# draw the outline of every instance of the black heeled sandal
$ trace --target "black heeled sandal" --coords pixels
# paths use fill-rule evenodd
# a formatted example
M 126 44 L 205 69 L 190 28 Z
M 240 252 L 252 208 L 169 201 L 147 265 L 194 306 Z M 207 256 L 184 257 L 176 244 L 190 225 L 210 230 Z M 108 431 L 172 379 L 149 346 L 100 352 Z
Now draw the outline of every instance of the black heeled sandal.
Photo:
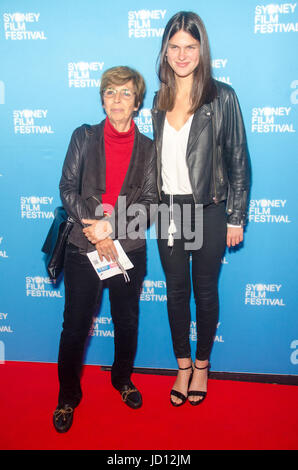
M 188 397 L 193 396 L 197 396 L 202 397 L 201 399 L 196 401 L 188 400 L 191 405 L 196 406 L 200 404 L 205 400 L 207 394 L 207 390 L 206 392 L 204 391 L 190 390 L 192 391 L 188 391 Z M 207 374 L 207 378 L 208 376 L 210 367 L 210 363 L 208 363 L 208 365 L 204 367 L 197 367 L 194 363 L 194 367 L 199 370 L 201 370 L 208 369 Z
M 181 401 L 181 403 L 179 403 L 173 402 L 171 398 L 170 399 L 171 404 L 176 407 L 178 407 L 182 405 L 186 402 L 188 396 L 186 394 L 186 396 L 180 392 L 174 389 L 172 389 L 170 395 L 172 395 L 180 399 Z M 184 368 L 180 368 L 179 366 L 179 370 L 184 370 L 193 369 L 192 365 L 189 365 L 191 366 Z M 190 383 L 192 378 L 192 372 L 191 372 L 188 385 L 188 387 Z

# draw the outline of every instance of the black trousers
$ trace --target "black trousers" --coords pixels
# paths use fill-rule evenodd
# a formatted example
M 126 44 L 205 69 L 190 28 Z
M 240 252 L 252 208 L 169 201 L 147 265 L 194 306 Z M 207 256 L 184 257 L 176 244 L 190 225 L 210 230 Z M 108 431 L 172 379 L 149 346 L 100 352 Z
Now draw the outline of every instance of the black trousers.
M 185 243 L 190 241 L 183 236 L 183 229 L 189 222 L 185 217 L 181 217 L 181 224 L 175 237 L 173 248 L 168 247 L 168 240 L 161 237 L 161 219 L 159 219 L 158 246 L 162 265 L 165 273 L 167 286 L 167 306 L 174 351 L 176 358 L 186 358 L 191 357 L 190 339 L 189 339 L 191 315 L 190 308 L 191 278 L 196 306 L 197 343 L 196 356 L 198 360 L 208 360 L 211 353 L 219 315 L 218 286 L 218 280 L 221 264 L 221 260 L 225 250 L 226 242 L 227 220 L 225 210 L 225 202 L 203 206 L 202 212 L 203 222 L 203 243 L 200 249 L 186 249 Z M 174 205 L 182 210 L 185 205 L 191 206 L 191 227 L 194 232 L 195 207 L 192 195 L 188 196 L 179 196 L 174 196 Z M 162 202 L 169 205 L 169 197 L 164 194 Z M 174 209 L 174 218 L 176 225 L 175 214 Z
M 80 381 L 85 348 L 89 332 L 93 319 L 96 314 L 100 304 L 104 283 L 108 285 L 112 319 L 114 324 L 114 343 L 115 353 L 111 376 L 112 384 L 119 389 L 123 385 L 129 383 L 137 347 L 139 307 L 139 296 L 146 269 L 146 247 L 127 253 L 134 267 L 128 271 L 130 282 L 126 283 L 122 274 L 117 275 L 105 281 L 101 281 L 86 255 L 80 253 L 77 247 L 69 243 L 66 248 L 64 271 L 65 295 L 65 303 L 63 329 L 61 334 L 58 361 L 58 374 L 60 386 L 58 401 L 59 406 L 66 404 L 76 407 L 82 398 L 82 393 Z

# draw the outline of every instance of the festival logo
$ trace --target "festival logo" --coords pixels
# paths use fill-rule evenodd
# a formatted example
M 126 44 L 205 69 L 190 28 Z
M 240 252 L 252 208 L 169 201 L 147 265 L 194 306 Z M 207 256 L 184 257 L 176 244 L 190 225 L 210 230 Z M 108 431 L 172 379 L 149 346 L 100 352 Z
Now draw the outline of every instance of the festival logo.
M 38 30 L 38 24 L 40 20 L 40 13 L 29 12 L 27 13 L 20 13 L 18 12 L 14 13 L 3 13 L 4 28 L 5 40 L 46 40 L 47 38 L 44 31 Z
M 282 3 L 278 4 L 257 5 L 255 8 L 254 29 L 254 34 L 290 33 L 298 31 L 297 13 L 296 8 L 298 3 Z
M 151 110 L 148 108 L 144 108 L 139 111 L 138 115 L 134 118 L 134 120 L 140 132 L 146 134 L 152 134 L 153 132 L 152 123 Z
M 20 199 L 21 218 L 32 219 L 54 219 L 54 211 L 50 210 L 53 202 L 53 197 L 43 196 L 21 196 Z
M 293 122 L 291 122 L 291 116 L 292 108 L 283 106 L 279 107 L 271 107 L 269 106 L 265 107 L 257 107 L 252 109 L 251 133 L 295 133 L 296 131 L 294 128 Z
M 99 88 L 101 82 L 100 77 L 104 66 L 104 62 L 96 62 L 98 61 L 91 62 L 87 62 L 82 61 L 78 62 L 72 62 L 68 63 L 68 84 L 69 88 L 93 88 L 91 87 Z
M 44 109 L 36 109 L 32 110 L 28 109 L 22 110 L 13 110 L 14 134 L 53 134 L 54 132 L 51 125 L 49 125 L 48 120 L 48 110 Z
M 191 321 L 190 328 L 190 336 L 189 334 L 190 341 L 192 341 L 197 342 L 198 338 L 197 333 L 196 323 L 195 321 Z M 214 342 L 223 343 L 224 343 L 224 341 L 223 336 L 218 334 L 218 332 L 216 332 L 216 334 L 214 337 Z M 217 325 L 217 331 L 219 327 L 220 327 L 221 323 L 220 321 Z
M 61 291 L 56 289 L 53 289 L 54 281 L 48 277 L 36 276 L 26 276 L 25 280 L 26 286 L 26 296 L 29 297 L 42 298 L 40 297 L 47 298 L 63 298 Z
M 228 84 L 232 86 L 232 83 L 230 77 L 225 74 L 228 61 L 228 59 L 214 59 L 213 61 L 212 59 L 212 64 L 213 74 L 215 79 Z
M 8 317 L 8 313 L 1 313 L 0 311 L 0 333 L 13 333 L 13 329 L 12 329 L 11 325 L 7 325 Z M 1 353 L 0 355 L 0 363 L 1 361 Z
M 164 30 L 162 26 L 164 23 L 165 17 L 167 10 L 132 10 L 128 12 L 128 37 L 138 39 L 143 38 L 162 37 Z
M 161 280 L 144 280 L 142 288 L 140 298 L 141 302 L 142 301 L 165 302 L 167 300 L 166 291 L 166 282 Z
M 112 319 L 110 316 L 101 316 L 94 318 L 93 323 L 89 331 L 89 336 L 102 337 L 107 337 L 112 338 L 114 337 L 114 333 Z
M 290 223 L 289 216 L 286 212 L 286 208 L 287 200 L 283 200 L 279 199 L 275 200 L 265 199 L 261 199 L 259 200 L 250 200 L 249 209 L 248 219 L 250 222 L 261 223 Z
M 250 283 L 246 284 L 245 293 L 245 304 L 255 306 L 272 306 L 283 307 L 286 305 L 282 296 L 282 284 L 270 284 L 258 283 L 254 284 Z

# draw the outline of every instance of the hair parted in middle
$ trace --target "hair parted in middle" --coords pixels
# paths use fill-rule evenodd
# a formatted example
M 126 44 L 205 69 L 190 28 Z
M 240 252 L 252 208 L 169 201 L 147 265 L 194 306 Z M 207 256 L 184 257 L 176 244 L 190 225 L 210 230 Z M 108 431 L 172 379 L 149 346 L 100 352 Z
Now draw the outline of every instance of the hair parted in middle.
M 135 98 L 135 106 L 137 107 L 142 105 L 143 100 L 146 88 L 144 79 L 141 74 L 134 69 L 127 66 L 116 66 L 106 70 L 103 74 L 101 79 L 100 90 L 100 94 L 102 103 L 103 105 L 103 94 L 105 89 L 113 85 L 122 85 L 132 80 L 134 86 Z
M 168 111 L 172 110 L 175 102 L 176 89 L 175 76 L 174 72 L 167 61 L 167 52 L 169 40 L 178 32 L 182 30 L 188 33 L 195 39 L 200 42 L 200 58 L 198 66 L 193 73 L 193 81 L 191 93 L 191 107 L 190 112 L 193 113 L 201 106 L 212 101 L 216 95 L 216 86 L 212 76 L 210 49 L 209 42 L 205 26 L 202 20 L 196 13 L 192 12 L 181 11 L 176 13 L 168 22 L 163 33 L 161 49 L 159 55 L 159 64 L 158 75 L 160 82 L 160 87 L 157 98 L 157 108 L 164 111 Z

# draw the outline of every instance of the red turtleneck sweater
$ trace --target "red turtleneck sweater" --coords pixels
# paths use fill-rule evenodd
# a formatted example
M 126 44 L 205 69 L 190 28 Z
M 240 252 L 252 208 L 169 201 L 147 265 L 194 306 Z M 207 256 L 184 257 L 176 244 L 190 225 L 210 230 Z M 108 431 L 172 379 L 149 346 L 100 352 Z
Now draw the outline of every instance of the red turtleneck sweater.
M 135 124 L 133 120 L 132 121 L 130 129 L 126 132 L 118 132 L 112 125 L 107 116 L 104 128 L 104 138 L 106 162 L 106 191 L 102 196 L 102 202 L 104 211 L 111 214 L 112 210 L 104 205 L 108 204 L 114 207 L 122 187 L 128 168 L 133 148 L 135 132 Z

